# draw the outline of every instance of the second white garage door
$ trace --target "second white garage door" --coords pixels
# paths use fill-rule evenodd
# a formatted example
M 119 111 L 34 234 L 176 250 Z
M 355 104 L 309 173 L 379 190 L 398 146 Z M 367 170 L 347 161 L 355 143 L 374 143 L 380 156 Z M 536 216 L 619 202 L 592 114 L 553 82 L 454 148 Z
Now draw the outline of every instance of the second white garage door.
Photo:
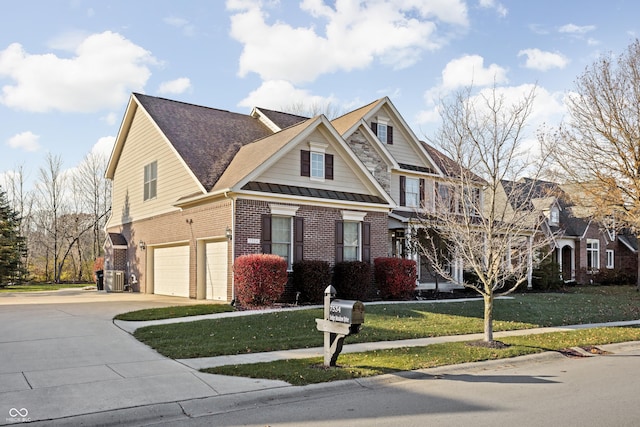
M 227 301 L 227 270 L 228 258 L 227 256 L 228 244 L 226 240 L 221 242 L 212 242 L 206 244 L 206 259 L 205 263 L 206 269 L 206 299 L 218 300 L 223 301 Z
M 160 248 L 154 249 L 154 293 L 156 294 L 185 297 L 189 297 L 189 245 Z

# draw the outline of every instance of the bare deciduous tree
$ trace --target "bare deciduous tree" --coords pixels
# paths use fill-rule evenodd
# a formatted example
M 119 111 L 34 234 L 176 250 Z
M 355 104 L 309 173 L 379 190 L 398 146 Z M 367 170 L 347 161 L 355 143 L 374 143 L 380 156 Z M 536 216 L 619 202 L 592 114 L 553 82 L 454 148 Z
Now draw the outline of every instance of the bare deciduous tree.
M 640 236 L 640 41 L 636 40 L 617 59 L 611 55 L 603 56 L 590 65 L 576 81 L 574 91 L 569 94 L 567 104 L 569 117 L 555 133 L 545 135 L 547 149 L 554 157 L 558 166 L 577 191 L 573 195 L 577 203 L 590 209 L 592 215 L 601 220 L 615 219 L 619 227 L 629 227 Z M 638 287 L 640 287 L 640 258 L 638 268 Z
M 442 127 L 430 142 L 450 158 L 447 182 L 436 184 L 435 199 L 429 213 L 421 220 L 425 231 L 418 243 L 422 253 L 433 266 L 436 272 L 447 280 L 477 291 L 484 298 L 484 342 L 493 343 L 493 310 L 495 297 L 509 293 L 528 280 L 537 252 L 543 258 L 550 250 L 551 236 L 541 228 L 545 218 L 533 206 L 533 200 L 540 197 L 537 178 L 542 170 L 543 162 L 535 162 L 526 155 L 525 125 L 533 106 L 535 87 L 515 101 L 507 99 L 496 86 L 474 95 L 471 87 L 459 92 L 441 105 Z M 532 179 L 512 182 L 526 174 Z M 460 264 L 464 267 L 468 281 L 460 273 Z

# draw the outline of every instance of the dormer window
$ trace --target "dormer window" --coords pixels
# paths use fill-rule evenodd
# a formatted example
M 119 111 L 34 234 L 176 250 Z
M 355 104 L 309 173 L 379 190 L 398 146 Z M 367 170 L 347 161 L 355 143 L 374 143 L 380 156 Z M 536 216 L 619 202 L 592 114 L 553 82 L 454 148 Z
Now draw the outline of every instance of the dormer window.
M 557 207 L 553 207 L 550 212 L 550 217 L 549 221 L 551 225 L 558 225 L 559 223 L 559 211 Z
M 385 122 L 380 121 L 371 123 L 371 128 L 381 142 L 391 145 L 393 144 L 393 127 L 389 125 Z
M 325 152 L 329 144 L 314 142 L 309 142 L 309 150 L 301 150 L 301 176 L 309 177 L 313 180 L 333 180 L 333 155 Z

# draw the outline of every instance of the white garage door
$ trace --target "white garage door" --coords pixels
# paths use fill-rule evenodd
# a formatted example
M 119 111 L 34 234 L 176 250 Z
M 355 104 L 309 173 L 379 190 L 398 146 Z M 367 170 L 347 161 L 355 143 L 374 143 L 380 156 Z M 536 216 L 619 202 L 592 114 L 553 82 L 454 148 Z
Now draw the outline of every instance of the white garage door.
M 205 263 L 206 269 L 206 299 L 227 301 L 227 266 L 228 260 L 227 253 L 228 243 L 225 241 L 221 242 L 206 243 L 206 259 Z
M 159 248 L 154 249 L 154 293 L 156 294 L 185 297 L 189 297 L 189 245 L 182 246 Z

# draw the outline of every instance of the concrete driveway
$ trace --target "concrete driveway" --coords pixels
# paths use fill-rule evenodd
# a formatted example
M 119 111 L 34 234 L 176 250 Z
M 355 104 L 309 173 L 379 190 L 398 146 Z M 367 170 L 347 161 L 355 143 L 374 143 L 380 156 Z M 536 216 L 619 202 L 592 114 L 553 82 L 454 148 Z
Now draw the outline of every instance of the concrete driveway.
M 58 420 L 73 416 L 161 403 L 215 396 L 278 386 L 277 382 L 234 378 L 203 374 L 159 354 L 113 324 L 112 318 L 115 314 L 146 308 L 199 303 L 189 299 L 134 293 L 108 293 L 75 289 L 52 292 L 0 294 L 0 425 L 14 424 L 19 421 Z

